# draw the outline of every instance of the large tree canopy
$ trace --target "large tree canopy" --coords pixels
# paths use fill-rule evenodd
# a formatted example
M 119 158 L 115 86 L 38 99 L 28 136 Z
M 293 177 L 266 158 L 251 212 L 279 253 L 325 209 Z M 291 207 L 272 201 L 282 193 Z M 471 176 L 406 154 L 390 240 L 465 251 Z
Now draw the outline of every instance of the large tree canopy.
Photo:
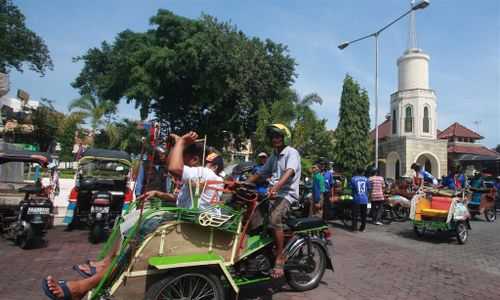
M 143 33 L 134 32 L 127 30 L 119 33 L 113 44 L 103 42 L 100 48 L 91 49 L 78 60 L 84 60 L 84 67 L 73 84 L 83 94 L 90 94 L 102 99 L 118 102 L 123 98 L 139 107 L 143 118 L 152 110 L 158 119 L 168 124 L 172 130 L 181 132 L 191 130 L 207 134 L 212 144 L 222 146 L 224 139 L 223 131 L 229 131 L 233 133 L 237 143 L 252 136 L 257 124 L 258 117 L 258 108 L 261 103 L 271 104 L 281 99 L 284 92 L 288 91 L 293 82 L 295 61 L 287 55 L 287 47 L 269 40 L 263 41 L 257 38 L 250 38 L 229 23 L 219 22 L 212 17 L 205 15 L 195 20 L 184 18 L 165 10 L 161 10 L 149 20 L 153 28 Z M 203 115 L 204 109 L 209 109 L 208 115 Z M 209 132 L 204 131 L 207 123 Z
M 335 132 L 335 137 L 336 141 L 334 149 L 335 157 L 335 163 L 339 171 L 344 173 L 349 176 L 352 176 L 358 166 L 362 167 L 368 162 L 369 156 L 369 131 L 370 127 L 369 106 L 369 99 L 365 89 L 361 89 L 359 85 L 350 75 L 346 75 L 344 82 L 342 91 L 338 126 Z
M 20 72 L 23 72 L 22 65 L 26 61 L 29 65 L 29 69 L 35 71 L 44 75 L 45 69 L 52 69 L 53 65 L 49 53 L 48 49 L 41 38 L 25 26 L 25 17 L 17 7 L 12 4 L 10 0 L 0 0 L 0 72 L 4 73 L 8 73 L 9 69 L 14 68 Z

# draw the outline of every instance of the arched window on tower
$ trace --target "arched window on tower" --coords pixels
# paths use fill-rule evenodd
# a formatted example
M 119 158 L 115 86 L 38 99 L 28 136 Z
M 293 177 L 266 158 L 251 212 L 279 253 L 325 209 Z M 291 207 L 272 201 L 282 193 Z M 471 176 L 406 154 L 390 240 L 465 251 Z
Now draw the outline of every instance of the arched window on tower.
M 397 114 L 396 110 L 393 110 L 392 117 L 392 134 L 396 134 L 397 132 Z
M 406 107 L 405 112 L 405 132 L 413 132 L 413 121 L 412 106 L 410 105 Z
M 423 132 L 425 133 L 429 133 L 430 131 L 430 124 L 429 113 L 429 109 L 426 105 L 426 107 L 424 107 L 423 126 Z

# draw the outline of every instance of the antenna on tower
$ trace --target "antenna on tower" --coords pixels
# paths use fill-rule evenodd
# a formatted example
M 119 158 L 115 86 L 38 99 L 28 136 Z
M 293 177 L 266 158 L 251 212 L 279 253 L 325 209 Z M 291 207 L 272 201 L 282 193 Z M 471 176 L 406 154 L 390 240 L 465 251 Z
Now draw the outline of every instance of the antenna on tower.
M 418 42 L 416 30 L 416 25 L 415 14 L 416 16 L 415 10 L 412 10 L 410 14 L 409 23 L 409 32 L 408 49 L 416 48 L 420 48 L 418 46 Z M 410 5 L 412 9 L 415 4 L 415 0 L 410 0 Z

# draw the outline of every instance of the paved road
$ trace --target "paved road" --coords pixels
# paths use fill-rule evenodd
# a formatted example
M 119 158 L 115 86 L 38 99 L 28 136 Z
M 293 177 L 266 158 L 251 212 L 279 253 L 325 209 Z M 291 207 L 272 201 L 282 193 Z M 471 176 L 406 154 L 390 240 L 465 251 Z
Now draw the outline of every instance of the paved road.
M 454 237 L 440 234 L 428 234 L 422 240 L 415 239 L 410 222 L 379 226 L 368 225 L 366 232 L 353 234 L 337 224 L 332 224 L 333 238 L 333 261 L 336 272 L 327 271 L 319 287 L 312 291 L 301 293 L 293 292 L 283 280 L 271 283 L 256 284 L 242 288 L 241 299 L 394 299 L 500 299 L 500 221 L 488 223 L 480 219 L 472 222 L 473 229 L 470 233 L 470 240 L 464 245 L 458 245 Z M 78 275 L 71 270 L 71 266 L 82 262 L 87 258 L 95 258 L 101 245 L 91 245 L 87 240 L 87 231 L 64 232 L 64 227 L 55 227 L 45 238 L 46 243 L 39 242 L 36 249 L 22 250 L 12 245 L 10 241 L 0 241 L 0 299 L 46 299 L 40 289 L 40 279 L 50 274 L 63 279 L 79 279 Z

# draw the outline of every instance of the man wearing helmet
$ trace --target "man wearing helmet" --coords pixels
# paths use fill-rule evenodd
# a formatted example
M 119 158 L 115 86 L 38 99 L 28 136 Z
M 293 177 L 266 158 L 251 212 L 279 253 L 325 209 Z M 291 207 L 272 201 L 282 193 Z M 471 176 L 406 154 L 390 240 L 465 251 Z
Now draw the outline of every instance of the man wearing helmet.
M 275 266 L 271 276 L 275 279 L 282 277 L 284 273 L 284 257 L 283 252 L 284 238 L 284 234 L 282 226 L 283 218 L 287 211 L 291 209 L 291 205 L 299 200 L 299 182 L 301 174 L 301 170 L 300 155 L 296 149 L 288 145 L 291 138 L 291 134 L 287 127 L 281 124 L 273 124 L 267 127 L 267 136 L 274 150 L 263 166 L 254 174 L 250 176 L 247 182 L 252 183 L 256 182 L 260 178 L 269 178 L 269 187 L 267 194 L 269 201 L 266 201 L 267 207 L 260 205 L 253 215 L 250 221 L 250 229 L 254 230 L 263 224 L 265 214 L 269 214 L 269 225 L 273 230 L 276 247 L 276 257 Z
M 485 182 L 484 181 L 481 177 L 481 172 L 476 170 L 473 173 L 474 177 L 472 178 L 470 182 L 470 186 L 473 188 L 486 188 Z
M 457 161 L 453 161 L 450 165 L 450 170 L 449 174 L 445 177 L 443 179 L 441 183 L 436 187 L 441 188 L 445 188 L 455 190 L 455 191 L 463 189 L 468 187 L 467 176 L 462 173 L 461 170 L 461 166 L 459 162 Z
M 418 163 L 414 163 L 411 165 L 411 169 L 415 170 L 415 175 L 413 179 L 413 185 L 417 187 L 423 186 L 424 182 L 432 183 L 433 185 L 437 185 L 438 183 L 437 179 L 432 175 L 428 172 L 422 169 L 420 165 Z
M 165 167 L 165 163 L 167 156 L 167 149 L 161 145 L 157 145 L 154 150 L 154 156 L 152 161 L 148 160 L 143 161 L 137 179 L 137 183 L 135 193 L 136 197 L 140 196 L 146 191 L 145 186 L 148 179 L 147 173 L 149 170 L 149 185 L 146 190 L 156 190 L 164 193 L 167 192 L 167 181 L 168 173 Z

